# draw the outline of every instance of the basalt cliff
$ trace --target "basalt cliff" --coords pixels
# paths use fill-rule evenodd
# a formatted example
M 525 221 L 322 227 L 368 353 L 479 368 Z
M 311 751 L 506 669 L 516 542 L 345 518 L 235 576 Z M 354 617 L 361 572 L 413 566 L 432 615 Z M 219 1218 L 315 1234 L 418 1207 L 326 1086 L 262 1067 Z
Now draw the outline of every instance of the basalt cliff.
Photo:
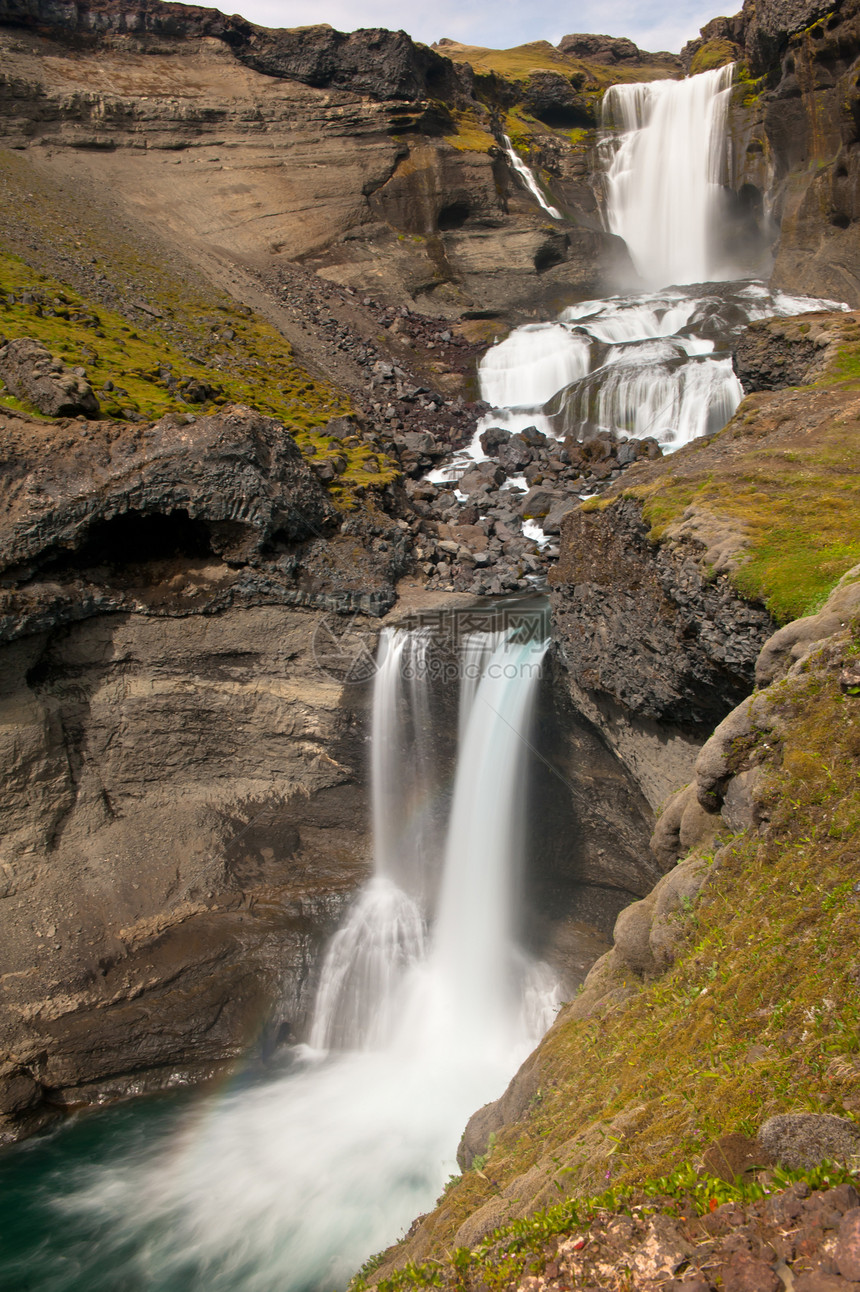
M 541 747 L 560 774 L 535 784 L 533 941 L 582 991 L 504 1097 L 466 1130 L 462 1178 L 374 1277 L 419 1260 L 456 1285 L 451 1250 L 477 1251 L 475 1284 L 511 1257 L 500 1230 L 617 1177 L 635 1180 L 695 1156 L 705 1139 L 784 1111 L 789 1087 L 807 1110 L 856 1116 L 856 1014 L 846 857 L 856 842 L 856 763 L 858 314 L 756 323 L 734 357 L 747 397 L 726 429 L 662 460 L 653 441 L 554 445 L 539 435 L 498 436 L 459 493 L 427 482 L 427 471 L 472 437 L 478 415 L 475 360 L 509 326 L 636 282 L 625 245 L 603 229 L 597 138 L 602 93 L 612 82 L 674 77 L 739 60 L 730 113 L 733 164 L 724 184 L 727 235 L 773 286 L 860 303 L 860 15 L 857 4 L 758 3 L 712 23 L 680 56 L 642 53 L 631 42 L 578 34 L 509 51 L 415 44 L 401 31 L 268 30 L 212 10 L 148 0 L 0 0 L 0 423 L 4 484 L 0 534 L 3 788 L 0 866 L 0 1140 L 24 1135 L 71 1107 L 204 1079 L 251 1048 L 256 1062 L 303 1033 L 323 945 L 370 866 L 366 745 L 369 669 L 380 624 L 485 607 L 495 597 L 549 586 L 554 638 L 538 711 Z M 562 1230 L 540 1230 L 540 1257 L 564 1284 L 574 1255 L 548 1251 Z M 505 137 L 531 166 L 554 221 L 512 168 Z M 737 1021 L 726 966 L 760 984 Z M 834 947 L 842 986 L 826 1010 L 815 997 Z M 790 1009 L 766 993 L 781 972 L 799 978 Z M 681 1093 L 661 1112 L 665 1063 L 682 1072 Z M 524 472 L 531 489 L 523 511 L 501 485 Z M 523 515 L 541 517 L 549 550 L 522 535 Z M 768 906 L 774 880 L 792 895 L 779 921 Z M 755 974 L 741 952 L 755 937 L 767 925 Z M 748 895 L 747 923 L 725 939 Z M 721 1105 L 710 1089 L 734 1081 Z

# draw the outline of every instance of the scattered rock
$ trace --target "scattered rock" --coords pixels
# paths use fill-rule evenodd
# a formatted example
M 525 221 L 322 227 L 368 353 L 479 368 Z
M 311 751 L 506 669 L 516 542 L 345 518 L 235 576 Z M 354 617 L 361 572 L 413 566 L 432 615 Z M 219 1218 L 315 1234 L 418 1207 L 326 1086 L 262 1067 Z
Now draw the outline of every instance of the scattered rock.
M 860 1209 L 855 1208 L 846 1213 L 841 1222 L 834 1255 L 839 1271 L 845 1279 L 860 1281 Z

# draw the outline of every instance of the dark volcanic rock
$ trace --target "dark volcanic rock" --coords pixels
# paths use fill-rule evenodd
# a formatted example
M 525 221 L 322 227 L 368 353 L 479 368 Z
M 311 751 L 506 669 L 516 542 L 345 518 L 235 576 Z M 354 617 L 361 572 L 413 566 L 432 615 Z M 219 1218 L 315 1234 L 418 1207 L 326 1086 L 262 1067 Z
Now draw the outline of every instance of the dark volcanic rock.
M 258 29 L 248 43 L 231 43 L 238 57 L 256 70 L 272 76 L 294 79 L 315 87 L 338 86 L 382 100 L 414 100 L 433 95 L 455 100 L 461 92 L 457 70 L 452 62 L 425 46 L 415 44 L 404 31 L 393 32 L 383 29 L 367 29 L 346 34 L 322 24 L 312 27 L 270 32 Z
M 767 319 L 754 322 L 742 335 L 732 356 L 734 367 L 746 393 L 803 385 L 815 380 L 832 363 L 841 344 L 856 339 L 860 313 L 822 313 L 783 319 Z
M 380 100 L 413 100 L 431 96 L 455 98 L 461 93 L 459 71 L 449 60 L 425 46 L 416 44 L 405 32 L 371 29 L 342 34 L 326 24 L 292 29 L 272 30 L 256 26 L 236 15 L 229 17 L 214 9 L 150 0 L 136 0 L 128 4 L 115 0 L 84 0 L 61 5 L 49 0 L 0 0 L 0 24 L 54 30 L 81 37 L 97 38 L 110 35 L 143 34 L 190 38 L 214 37 L 226 43 L 240 61 L 269 76 L 295 80 L 314 87 L 344 87 Z
M 755 659 L 772 626 L 766 611 L 743 604 L 728 587 L 706 582 L 691 561 L 651 542 L 638 505 L 622 499 L 613 506 L 611 524 L 606 524 L 606 513 L 575 511 L 564 520 L 561 556 L 551 582 L 566 661 L 584 687 L 609 694 L 632 712 L 660 720 L 706 726 L 721 718 L 747 695 L 753 686 Z
M 45 415 L 54 417 L 83 415 L 92 418 L 99 416 L 99 405 L 83 369 L 71 369 L 60 360 L 53 357 L 44 345 L 31 337 L 7 341 L 0 349 L 0 378 L 15 397 L 27 400 Z
M 811 0 L 769 0 L 754 5 L 748 0 L 743 12 L 746 55 L 751 75 L 764 79 L 758 93 L 735 93 L 728 116 L 734 156 L 732 184 L 743 210 L 757 215 L 762 243 L 773 243 L 773 222 L 780 227 L 771 282 L 790 290 L 860 305 L 860 281 L 857 252 L 860 215 L 860 87 L 857 82 L 857 58 L 860 53 L 860 2 L 849 0 L 838 6 Z M 765 194 L 769 215 L 763 219 Z
M 541 121 L 551 126 L 562 127 L 590 127 L 598 124 L 593 102 L 575 89 L 568 78 L 559 73 L 545 71 L 532 73 L 524 98 L 525 106 Z
M 757 76 L 769 70 L 783 53 L 792 35 L 803 30 L 835 8 L 830 0 L 755 0 L 754 6 L 750 0 L 746 0 L 744 7 L 746 53 L 751 73 Z
M 602 729 L 636 777 L 654 807 L 672 790 L 690 779 L 696 753 L 712 728 L 752 690 L 756 656 L 774 627 L 765 609 L 741 601 L 724 575 L 709 581 L 699 566 L 695 547 L 685 543 L 654 545 L 636 502 L 621 499 L 605 512 L 572 511 L 561 522 L 561 557 L 549 576 L 557 647 L 576 706 Z
M 238 406 L 184 424 L 170 414 L 154 424 L 138 427 L 106 422 L 87 428 L 16 422 L 8 460 L 15 463 L 6 487 L 8 503 L 3 520 L 3 566 L 7 568 L 85 551 L 95 543 L 99 527 L 115 523 L 118 538 L 124 516 L 173 518 L 176 527 L 190 526 L 188 542 L 208 542 L 214 553 L 232 561 L 246 559 L 277 539 L 290 541 L 315 535 L 333 517 L 333 509 L 290 434 L 276 421 Z
M 557 47 L 563 53 L 589 61 L 610 65 L 658 64 L 674 67 L 681 71 L 683 66 L 678 56 L 667 52 L 651 53 L 642 51 L 629 39 L 589 33 L 574 33 L 563 36 Z

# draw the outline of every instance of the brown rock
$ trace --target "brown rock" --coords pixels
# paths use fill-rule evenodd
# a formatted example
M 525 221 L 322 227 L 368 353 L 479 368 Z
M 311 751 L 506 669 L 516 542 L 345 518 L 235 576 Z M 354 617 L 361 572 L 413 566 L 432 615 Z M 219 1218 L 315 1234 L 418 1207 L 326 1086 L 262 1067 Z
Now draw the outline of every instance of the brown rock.
M 834 1256 L 840 1272 L 844 1278 L 860 1282 L 860 1210 L 854 1208 L 844 1216 L 840 1225 Z
M 42 343 L 29 337 L 6 342 L 0 349 L 0 377 L 12 394 L 33 404 L 44 415 L 54 417 L 83 415 L 92 418 L 99 416 L 99 405 L 82 370 L 73 370 L 52 355 Z
M 732 1256 L 727 1266 L 723 1271 L 723 1287 L 726 1292 L 780 1292 L 783 1287 L 782 1282 L 769 1264 L 745 1251 L 737 1251 Z

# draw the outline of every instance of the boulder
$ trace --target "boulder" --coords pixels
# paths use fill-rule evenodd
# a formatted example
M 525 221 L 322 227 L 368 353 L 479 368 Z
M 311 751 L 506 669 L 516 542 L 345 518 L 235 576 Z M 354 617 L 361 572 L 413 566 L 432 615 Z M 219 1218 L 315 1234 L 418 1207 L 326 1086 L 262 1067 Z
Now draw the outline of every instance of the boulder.
M 579 506 L 579 499 L 575 497 L 567 497 L 555 501 L 544 518 L 541 526 L 545 534 L 560 534 L 562 520 L 568 513 Z
M 615 949 L 630 969 L 642 976 L 654 974 L 657 967 L 650 948 L 650 932 L 654 909 L 654 893 L 645 899 L 632 903 L 621 911 L 617 918 L 613 934 Z
M 659 971 L 667 970 L 674 964 L 677 951 L 685 939 L 685 929 L 682 921 L 677 918 L 678 911 L 686 913 L 715 868 L 701 858 L 695 857 L 681 863 L 660 880 L 653 892 L 652 920 L 649 935 L 649 947 L 653 961 Z
M 788 1169 L 811 1169 L 827 1159 L 843 1163 L 857 1163 L 860 1159 L 860 1127 L 848 1119 L 829 1114 L 798 1113 L 777 1115 L 767 1120 L 759 1130 L 758 1141 L 778 1165 Z
M 503 483 L 505 479 L 505 473 L 496 462 L 489 461 L 477 464 L 465 472 L 458 482 L 458 488 L 462 493 L 470 495 L 484 488 L 497 486 Z
M 511 437 L 511 432 L 498 427 L 492 427 L 481 433 L 480 442 L 483 452 L 491 456 L 499 446 L 505 444 Z
M 791 667 L 809 654 L 825 639 L 842 630 L 860 607 L 860 566 L 855 566 L 844 575 L 819 613 L 792 621 L 777 631 L 764 644 L 756 662 L 756 684 L 763 687 L 785 675 Z
M 546 516 L 559 500 L 559 495 L 540 486 L 535 486 L 529 490 L 521 502 L 518 510 L 521 517 L 526 518 L 540 518 Z
M 519 436 L 513 436 L 504 443 L 499 446 L 497 455 L 500 466 L 505 470 L 508 475 L 517 475 L 533 460 L 533 452 L 530 446 Z
M 100 410 L 98 402 L 82 368 L 72 369 L 51 354 L 41 342 L 31 338 L 20 338 L 5 343 L 0 349 L 0 377 L 10 392 L 19 399 L 27 400 L 46 416 L 54 417 L 83 415 L 88 418 L 98 418 Z

